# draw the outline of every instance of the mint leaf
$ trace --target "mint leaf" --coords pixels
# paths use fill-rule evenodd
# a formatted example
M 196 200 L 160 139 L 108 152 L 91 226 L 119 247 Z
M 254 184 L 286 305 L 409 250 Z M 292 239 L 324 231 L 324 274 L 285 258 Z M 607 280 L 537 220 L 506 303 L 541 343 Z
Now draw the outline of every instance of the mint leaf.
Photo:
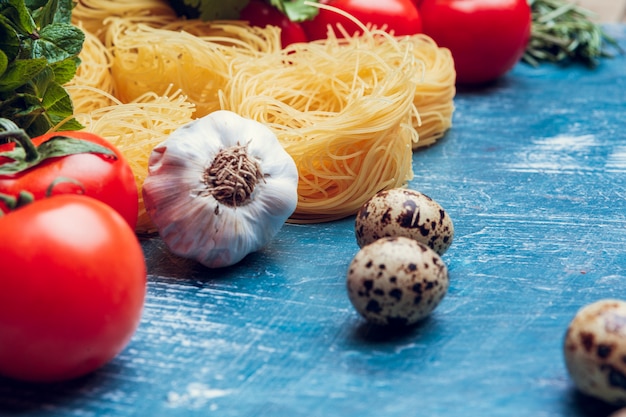
M 65 123 L 61 129 L 79 129 L 83 127 L 73 118 L 73 108 L 70 96 L 62 86 L 74 77 L 80 61 L 78 57 L 84 42 L 84 32 L 71 24 L 71 12 L 74 5 L 74 0 L 0 0 L 0 51 L 6 59 L 6 64 L 0 63 L 0 88 L 0 117 L 11 120 L 33 137 L 41 135 L 61 122 Z
M 73 79 L 80 63 L 80 59 L 76 58 L 68 58 L 61 61 L 56 62 L 51 64 L 51 68 L 54 74 L 54 78 L 57 83 L 61 84 L 65 84 Z
M 43 112 L 41 107 L 40 100 L 36 95 L 29 93 L 17 92 L 8 100 L 0 101 L 0 114 L 12 114 L 12 121 L 26 131 L 46 129 L 44 128 L 49 122 L 46 118 L 40 119 Z M 38 119 L 42 122 L 35 123 Z
M 65 89 L 59 84 L 55 82 L 51 82 L 47 87 L 43 94 L 42 101 L 43 106 L 47 111 L 55 124 L 63 120 L 65 114 L 72 111 L 72 105 L 71 100 Z
M 43 28 L 39 33 L 40 38 L 33 42 L 32 55 L 33 58 L 45 58 L 52 63 L 76 56 L 80 53 L 84 40 L 84 34 L 80 29 L 69 24 L 61 24 L 53 23 Z
M 312 19 L 319 13 L 319 8 L 309 5 L 304 4 L 306 0 L 270 0 L 270 4 L 283 12 L 292 22 L 299 22 Z
M 44 58 L 40 58 L 38 59 L 19 59 L 9 63 L 6 70 L 0 78 L 0 97 L 4 97 L 2 93 L 9 93 L 18 89 L 33 79 L 38 74 L 46 68 L 48 64 Z
M 25 0 L 26 7 L 30 10 L 35 10 L 39 9 L 43 7 L 48 3 L 54 3 L 56 2 L 51 2 L 48 0 Z
M 11 60 L 16 59 L 20 52 L 20 40 L 17 32 L 12 28 L 11 23 L 4 15 L 0 14 L 0 50 L 4 52 L 8 59 Z
M 2 51 L 0 49 L 0 76 L 5 73 L 8 66 L 8 58 L 6 54 Z
M 62 23 L 71 24 L 71 11 L 73 7 L 73 3 L 61 0 L 42 0 L 40 1 L 26 1 L 27 5 L 32 11 L 33 9 L 32 15 L 36 23 L 40 27 L 44 27 L 53 23 Z
M 9 20 L 22 32 L 28 34 L 36 33 L 37 27 L 33 19 L 31 14 L 24 1 L 16 0 L 9 0 L 7 1 L 0 1 L 0 13 L 8 17 Z

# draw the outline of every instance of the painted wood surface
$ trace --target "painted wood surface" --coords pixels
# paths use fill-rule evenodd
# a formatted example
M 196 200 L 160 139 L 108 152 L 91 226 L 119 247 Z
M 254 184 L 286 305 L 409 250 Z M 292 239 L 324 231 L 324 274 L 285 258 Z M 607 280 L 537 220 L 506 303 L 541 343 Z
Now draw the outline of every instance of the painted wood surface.
M 456 226 L 455 241 L 443 258 L 450 270 L 451 284 L 448 295 L 429 319 L 405 332 L 389 332 L 367 325 L 350 306 L 345 289 L 346 267 L 357 250 L 351 218 L 325 225 L 286 225 L 266 249 L 250 256 L 233 268 L 212 271 L 170 255 L 157 238 L 143 241 L 149 268 L 148 298 L 142 322 L 129 347 L 105 368 L 87 377 L 67 383 L 37 386 L 0 379 L 0 416 L 115 416 L 326 417 L 331 416 L 604 417 L 613 410 L 576 392 L 567 376 L 562 357 L 562 340 L 567 325 L 579 307 L 602 298 L 626 298 L 626 55 L 604 60 L 598 68 L 518 65 L 509 75 L 490 88 L 458 91 L 453 128 L 441 142 L 414 155 L 415 176 L 409 187 L 425 192 L 446 207 Z M 610 26 L 609 30 L 626 48 L 626 26 Z

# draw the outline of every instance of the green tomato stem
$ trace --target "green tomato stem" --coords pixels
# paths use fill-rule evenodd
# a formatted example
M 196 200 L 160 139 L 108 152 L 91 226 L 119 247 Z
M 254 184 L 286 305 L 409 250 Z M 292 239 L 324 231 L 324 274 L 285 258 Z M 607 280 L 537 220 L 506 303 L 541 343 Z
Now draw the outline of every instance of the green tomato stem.
M 90 141 L 71 137 L 71 132 L 66 135 L 51 136 L 39 146 L 35 146 L 31 139 L 26 132 L 10 120 L 4 118 L 0 118 L 0 128 L 5 130 L 0 132 L 0 143 L 7 143 L 11 140 L 17 144 L 15 152 L 10 151 L 0 154 L 13 160 L 13 161 L 0 164 L 0 175 L 13 175 L 34 167 L 51 158 L 60 157 L 83 153 L 93 153 L 102 155 L 113 160 L 117 159 L 117 155 L 113 149 Z
M 27 133 L 22 129 L 18 127 L 15 123 L 8 119 L 0 118 L 0 127 L 5 131 L 0 132 L 0 142 L 7 143 L 12 140 L 19 144 L 24 149 L 25 155 L 25 160 L 28 162 L 37 160 L 40 157 L 36 147 Z
M 33 202 L 34 198 L 33 194 L 27 191 L 20 191 L 20 193 L 16 196 L 11 195 L 3 193 L 0 193 L 0 202 L 4 203 L 8 210 L 12 211 Z M 4 215 L 4 211 L 0 210 L 0 217 Z

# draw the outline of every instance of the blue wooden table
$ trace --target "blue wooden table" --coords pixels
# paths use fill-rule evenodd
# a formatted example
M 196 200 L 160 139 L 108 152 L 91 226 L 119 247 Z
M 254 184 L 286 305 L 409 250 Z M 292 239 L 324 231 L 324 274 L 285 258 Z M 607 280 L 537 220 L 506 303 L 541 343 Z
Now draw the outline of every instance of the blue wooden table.
M 318 417 L 327 416 L 604 417 L 613 409 L 576 393 L 563 365 L 562 342 L 567 325 L 579 307 L 602 298 L 626 298 L 626 55 L 603 61 L 598 68 L 518 65 L 510 74 L 492 87 L 458 91 L 453 129 L 437 144 L 414 155 L 415 178 L 409 186 L 429 195 L 445 207 L 456 224 L 456 240 L 444 256 L 452 282 L 447 296 L 429 319 L 405 332 L 386 331 L 367 325 L 350 306 L 345 287 L 346 267 L 357 250 L 352 218 L 327 224 L 286 225 L 266 249 L 247 258 L 239 266 L 213 271 L 171 256 L 158 238 L 143 241 L 149 268 L 148 296 L 142 323 L 128 348 L 101 371 L 73 382 L 40 386 L 0 380 L 0 416 L 123 416 Z M 610 26 L 606 29 L 626 48 L 626 26 Z

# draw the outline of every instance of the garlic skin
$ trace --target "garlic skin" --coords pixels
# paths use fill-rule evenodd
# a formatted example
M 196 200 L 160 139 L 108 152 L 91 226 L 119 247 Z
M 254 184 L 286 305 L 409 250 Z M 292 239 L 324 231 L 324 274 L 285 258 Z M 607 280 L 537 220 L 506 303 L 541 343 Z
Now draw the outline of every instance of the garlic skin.
M 276 234 L 297 206 L 298 171 L 293 159 L 284 149 L 273 132 L 266 126 L 256 121 L 244 118 L 231 111 L 219 110 L 180 127 L 152 151 L 148 164 L 148 175 L 143 185 L 144 204 L 162 239 L 171 251 L 177 255 L 195 260 L 210 268 L 224 267 L 236 264 L 248 254 L 264 247 Z

